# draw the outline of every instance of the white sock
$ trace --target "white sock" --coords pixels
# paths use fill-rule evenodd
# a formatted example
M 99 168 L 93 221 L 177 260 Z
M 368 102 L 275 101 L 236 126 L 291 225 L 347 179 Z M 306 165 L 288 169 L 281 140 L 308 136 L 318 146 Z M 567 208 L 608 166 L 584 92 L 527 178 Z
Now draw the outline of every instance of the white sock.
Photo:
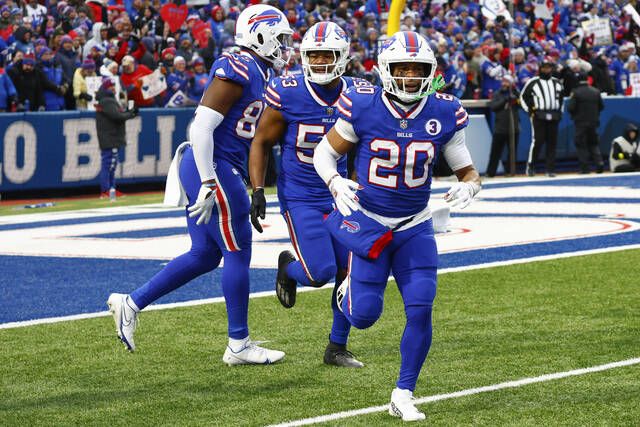
M 228 345 L 233 352 L 238 352 L 242 350 L 246 345 L 249 340 L 249 336 L 248 336 L 243 339 L 234 339 L 230 337 L 229 336 L 229 341 Z

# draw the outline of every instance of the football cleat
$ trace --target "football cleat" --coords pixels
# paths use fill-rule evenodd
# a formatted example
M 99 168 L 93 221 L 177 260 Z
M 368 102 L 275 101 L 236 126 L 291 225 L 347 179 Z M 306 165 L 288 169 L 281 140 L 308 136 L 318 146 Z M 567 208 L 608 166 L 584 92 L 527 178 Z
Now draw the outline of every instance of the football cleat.
M 396 388 L 392 392 L 390 405 L 389 406 L 389 414 L 393 416 L 402 418 L 403 421 L 417 421 L 426 419 L 426 415 L 418 410 L 413 402 L 414 400 L 412 392 L 408 390 Z
M 296 300 L 297 282 L 293 279 L 289 278 L 286 272 L 286 269 L 288 265 L 296 260 L 292 253 L 289 251 L 284 251 L 280 253 L 278 260 L 278 268 L 276 284 L 276 294 L 281 304 L 286 308 L 292 308 L 295 304 Z
M 284 358 L 285 353 L 281 351 L 267 349 L 259 346 L 260 342 L 255 342 L 247 340 L 246 344 L 239 351 L 235 352 L 228 345 L 222 359 L 224 363 L 230 366 L 236 365 L 253 364 L 273 364 Z
M 364 367 L 364 364 L 355 358 L 355 356 L 351 352 L 346 349 L 346 346 L 340 346 L 330 343 L 326 347 L 323 360 L 325 364 L 330 365 L 342 367 L 353 368 L 360 368 Z
M 112 314 L 115 322 L 118 337 L 123 343 L 128 350 L 133 352 L 135 350 L 134 333 L 137 326 L 137 312 L 128 303 L 129 295 L 113 293 L 109 297 L 107 303 L 109 310 Z

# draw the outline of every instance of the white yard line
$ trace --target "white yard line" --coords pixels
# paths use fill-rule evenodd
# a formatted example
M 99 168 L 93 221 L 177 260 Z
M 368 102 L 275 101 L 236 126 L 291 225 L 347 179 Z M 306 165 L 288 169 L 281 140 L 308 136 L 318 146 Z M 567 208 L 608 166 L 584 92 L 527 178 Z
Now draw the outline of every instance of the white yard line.
M 623 367 L 640 364 L 640 358 L 634 358 L 621 361 L 591 367 L 549 374 L 500 383 L 482 387 L 468 389 L 455 392 L 430 396 L 416 399 L 415 404 L 422 404 L 473 395 L 486 392 L 490 392 L 504 389 L 521 387 L 526 385 L 556 380 L 573 376 L 578 376 Z M 388 404 L 342 412 L 287 422 L 280 424 L 269 426 L 270 427 L 290 427 L 307 425 L 321 423 L 359 416 L 373 413 L 384 412 L 388 410 Z
M 640 244 L 589 250 L 519 259 L 472 265 L 442 269 L 438 271 L 438 275 L 463 271 L 480 269 L 556 259 L 633 249 L 640 249 Z M 14 322 L 4 323 L 0 324 L 0 329 L 8 329 L 69 321 L 101 317 L 109 316 L 111 314 L 107 311 L 100 312 L 88 313 L 57 317 L 45 318 Z M 144 311 L 161 310 L 175 308 L 201 305 L 224 302 L 223 297 L 217 297 L 174 303 L 160 304 L 148 306 Z M 275 295 L 275 291 L 263 291 L 250 294 L 250 298 L 270 297 Z M 334 283 L 329 283 L 320 288 L 304 287 L 298 287 L 298 292 L 309 292 L 332 287 Z

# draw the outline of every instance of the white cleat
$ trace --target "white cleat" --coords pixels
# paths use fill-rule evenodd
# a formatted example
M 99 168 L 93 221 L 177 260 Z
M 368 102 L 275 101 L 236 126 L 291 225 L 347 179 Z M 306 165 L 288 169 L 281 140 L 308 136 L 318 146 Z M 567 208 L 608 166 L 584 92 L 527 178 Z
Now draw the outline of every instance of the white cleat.
M 417 421 L 426 419 L 426 415 L 418 410 L 415 405 L 413 395 L 410 390 L 396 388 L 392 391 L 391 402 L 389 406 L 389 414 L 393 416 L 402 418 L 403 421 Z
M 114 293 L 109 296 L 107 303 L 109 310 L 112 314 L 114 319 L 118 336 L 128 350 L 133 352 L 135 349 L 134 334 L 137 324 L 137 312 L 126 302 L 130 297 L 127 295 Z
M 234 352 L 228 345 L 222 359 L 224 363 L 230 366 L 234 365 L 253 364 L 273 364 L 284 358 L 285 353 L 281 351 L 267 349 L 259 346 L 259 342 L 255 342 L 248 340 L 245 345 L 240 351 Z

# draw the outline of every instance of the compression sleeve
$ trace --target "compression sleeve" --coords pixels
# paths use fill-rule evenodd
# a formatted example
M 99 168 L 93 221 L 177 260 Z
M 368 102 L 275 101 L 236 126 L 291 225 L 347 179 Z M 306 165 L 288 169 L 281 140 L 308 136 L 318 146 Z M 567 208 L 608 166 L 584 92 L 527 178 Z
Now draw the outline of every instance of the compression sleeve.
M 339 135 L 344 139 L 355 144 L 359 141 L 359 139 L 355 132 L 352 124 L 342 118 L 338 118 L 337 122 L 335 123 L 334 128 Z
M 464 167 L 472 165 L 472 161 L 471 156 L 465 142 L 465 132 L 462 130 L 456 132 L 453 136 L 443 147 L 443 154 L 448 164 L 454 172 Z
M 199 105 L 196 110 L 193 120 L 190 127 L 189 136 L 193 151 L 195 162 L 202 182 L 216 178 L 216 175 L 213 163 L 214 144 L 213 133 L 223 120 L 224 116 L 217 111 L 203 105 Z
M 337 161 L 342 157 L 330 144 L 325 135 L 316 147 L 314 151 L 313 163 L 316 171 L 327 185 L 333 177 L 339 174 L 337 170 Z

